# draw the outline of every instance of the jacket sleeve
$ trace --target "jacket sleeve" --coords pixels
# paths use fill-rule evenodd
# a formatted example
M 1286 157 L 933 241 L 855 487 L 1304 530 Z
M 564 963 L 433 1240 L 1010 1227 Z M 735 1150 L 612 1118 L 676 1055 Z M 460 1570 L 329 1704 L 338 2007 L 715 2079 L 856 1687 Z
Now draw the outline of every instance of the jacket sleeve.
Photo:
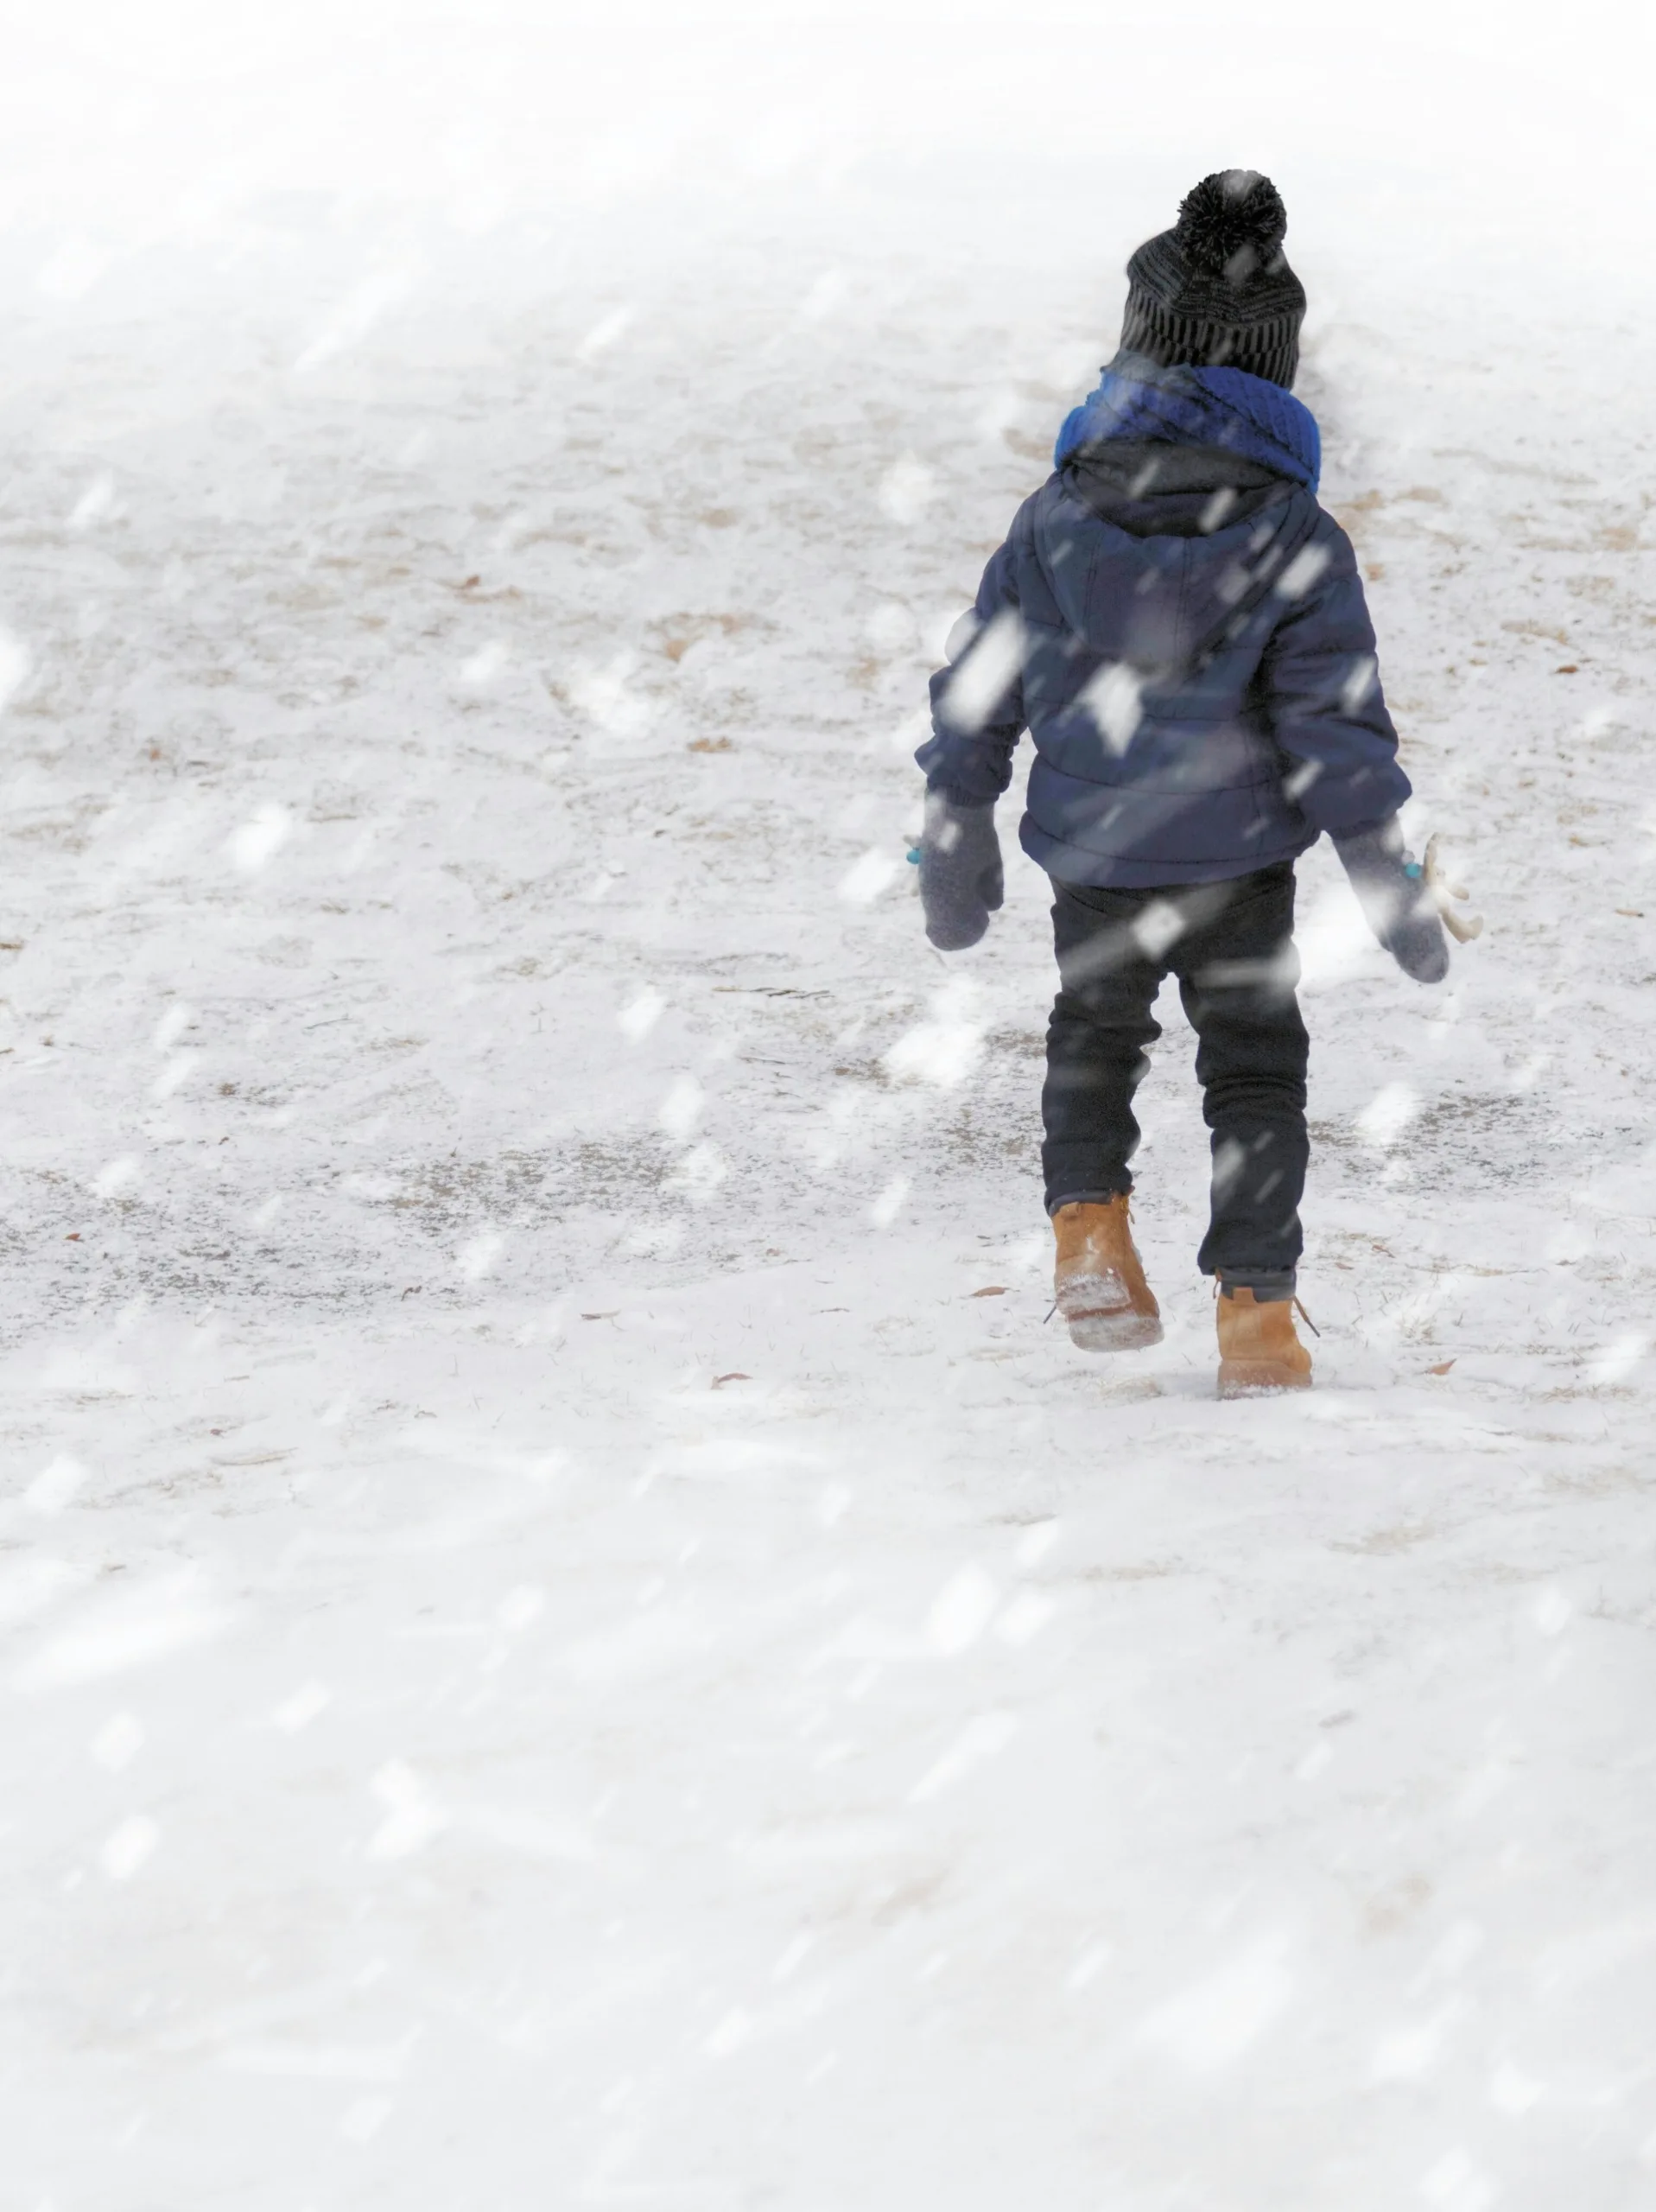
M 1285 788 L 1317 830 L 1337 837 L 1391 818 L 1411 795 L 1411 785 L 1397 759 L 1397 735 L 1385 703 L 1378 672 L 1376 642 L 1353 548 L 1344 531 L 1324 512 L 1303 550 L 1290 561 L 1274 591 L 1281 612 L 1262 658 L 1260 676 L 1275 742 L 1291 761 Z
M 1025 722 L 1022 690 L 1025 640 L 1016 584 L 1021 537 L 1030 534 L 1028 502 L 1017 516 L 1007 540 L 994 554 L 985 570 L 974 609 L 950 632 L 949 663 L 930 679 L 933 734 L 914 755 L 932 788 L 964 804 L 991 804 L 1005 792 L 1011 780 L 1012 754 Z

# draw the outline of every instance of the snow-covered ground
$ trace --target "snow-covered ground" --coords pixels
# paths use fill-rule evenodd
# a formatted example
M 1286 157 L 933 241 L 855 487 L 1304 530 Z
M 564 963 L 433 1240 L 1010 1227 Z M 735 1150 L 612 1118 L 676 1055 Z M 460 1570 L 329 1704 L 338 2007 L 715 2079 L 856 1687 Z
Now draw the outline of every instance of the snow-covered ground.
M 1177 129 L 1089 148 L 1069 23 L 902 48 L 915 142 L 872 29 L 673 52 L 771 85 L 723 150 L 642 143 L 674 105 L 658 40 L 629 127 L 589 130 L 555 178 L 485 133 L 445 144 L 449 202 L 365 197 L 342 125 L 314 189 L 284 141 L 167 226 L 134 194 L 93 206 L 40 114 L 1 252 L 3 1214 L 4 2212 L 528 2212 L 584 2204 L 705 2212 L 1632 2212 L 1656 2190 L 1651 1416 L 1656 1282 L 1653 367 L 1647 278 L 1607 223 L 1627 86 L 1607 64 L 1549 82 L 1557 33 L 1537 15 L 1530 49 L 1361 50 L 1236 65 L 1327 96 L 1250 134 L 1215 52 Z M 1461 853 L 1488 929 L 1439 993 L 1408 986 L 1371 945 L 1326 851 L 1302 868 L 1316 1138 L 1304 1296 L 1323 1333 L 1306 1400 L 1219 1405 L 1199 1237 L 1207 1153 L 1176 1000 L 1145 1102 L 1139 1224 L 1169 1337 L 1151 1354 L 1088 1359 L 1050 1327 L 1036 1111 L 1050 967 L 1041 877 L 1020 861 L 987 945 L 948 961 L 924 945 L 905 853 L 924 675 L 1063 415 L 1113 347 L 1124 257 L 1203 168 L 1240 157 L 1277 175 L 1314 307 L 1303 385 L 1329 448 L 1325 495 L 1358 539 L 1418 810 Z M 553 50 L 518 25 L 466 96 L 487 105 Z M 546 91 L 567 121 L 619 60 Z M 1430 149 L 1480 86 L 1482 135 Z M 410 8 L 404 29 L 440 78 L 443 38 Z

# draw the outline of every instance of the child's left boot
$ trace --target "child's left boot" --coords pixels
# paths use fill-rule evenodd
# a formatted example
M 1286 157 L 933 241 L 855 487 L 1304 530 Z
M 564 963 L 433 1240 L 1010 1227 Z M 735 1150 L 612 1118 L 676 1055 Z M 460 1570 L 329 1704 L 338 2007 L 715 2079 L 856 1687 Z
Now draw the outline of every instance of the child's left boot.
M 1220 1286 L 1215 1304 L 1220 1363 L 1217 1391 L 1222 1399 L 1311 1386 L 1312 1357 L 1298 1338 L 1294 1324 L 1295 1300 L 1291 1297 L 1260 1300 L 1252 1288 Z

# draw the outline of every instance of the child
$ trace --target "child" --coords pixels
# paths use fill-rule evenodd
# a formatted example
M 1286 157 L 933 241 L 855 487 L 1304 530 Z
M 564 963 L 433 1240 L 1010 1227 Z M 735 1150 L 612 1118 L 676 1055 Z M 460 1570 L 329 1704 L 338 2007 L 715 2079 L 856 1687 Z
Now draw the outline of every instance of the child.
M 1053 475 L 1022 505 L 932 683 L 934 734 L 916 755 L 929 780 L 919 865 L 928 938 L 945 950 L 976 944 L 1003 897 L 993 813 L 1025 725 L 1036 748 L 1020 842 L 1051 875 L 1060 987 L 1049 1027 L 1043 1164 L 1057 1244 L 1056 1300 L 1078 1346 L 1108 1351 L 1158 1342 L 1161 1323 L 1128 1227 L 1134 1095 L 1158 1030 L 1151 1007 L 1170 971 L 1199 1040 L 1196 1063 L 1212 1147 L 1211 1222 L 1196 1263 L 1216 1280 L 1221 1395 L 1310 1384 L 1311 1363 L 1292 1319 L 1305 1166 L 1307 1035 L 1295 1000 L 1294 859 L 1328 831 L 1380 944 L 1419 982 L 1438 982 L 1449 967 L 1443 930 L 1395 818 L 1410 792 L 1378 680 L 1374 635 L 1350 541 L 1316 500 L 1321 450 L 1315 418 L 1291 395 L 1306 296 L 1280 250 L 1287 224 L 1280 195 L 1263 175 L 1232 170 L 1206 177 L 1182 203 L 1177 224 L 1133 255 L 1120 352 L 1059 433 Z

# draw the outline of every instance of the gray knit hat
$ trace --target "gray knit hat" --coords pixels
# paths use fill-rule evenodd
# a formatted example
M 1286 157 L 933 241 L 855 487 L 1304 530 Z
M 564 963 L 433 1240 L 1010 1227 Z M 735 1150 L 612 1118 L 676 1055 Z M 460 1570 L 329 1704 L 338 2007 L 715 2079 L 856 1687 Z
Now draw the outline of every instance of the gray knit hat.
M 1306 308 L 1305 293 L 1281 251 L 1287 224 L 1282 198 L 1268 179 L 1255 172 L 1234 169 L 1207 175 L 1182 202 L 1177 226 L 1143 244 L 1128 263 L 1129 288 L 1121 346 L 1164 365 L 1230 366 L 1291 389 L 1298 364 L 1299 330 Z

